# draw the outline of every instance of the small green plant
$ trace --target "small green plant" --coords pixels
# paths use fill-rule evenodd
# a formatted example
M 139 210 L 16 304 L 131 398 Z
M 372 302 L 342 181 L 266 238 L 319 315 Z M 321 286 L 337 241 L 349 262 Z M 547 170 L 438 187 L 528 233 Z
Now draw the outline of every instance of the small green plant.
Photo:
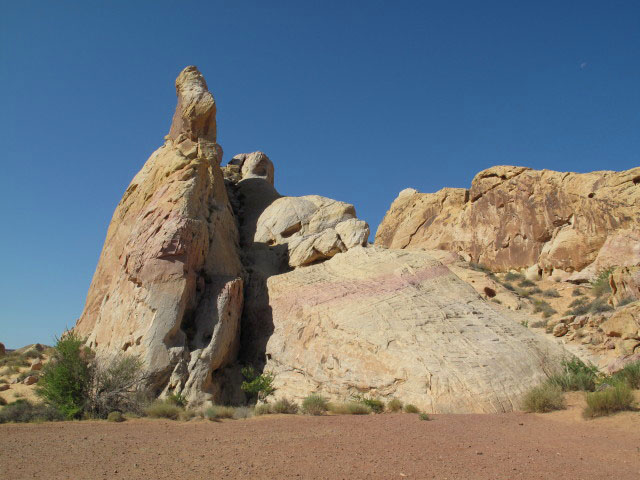
M 565 403 L 562 390 L 556 386 L 548 383 L 543 384 L 533 388 L 526 393 L 523 400 L 523 407 L 525 411 L 530 412 L 544 413 L 565 408 Z
M 610 268 L 602 270 L 595 279 L 591 282 L 592 288 L 592 294 L 597 298 L 598 298 L 612 291 L 609 282 L 609 278 L 614 269 L 615 268 L 611 267 Z
M 519 286 L 523 288 L 530 287 L 534 287 L 535 285 L 535 283 L 528 279 L 524 278 L 518 283 L 518 287 Z
M 529 326 L 529 321 L 527 320 L 522 320 L 520 323 L 520 325 L 526 328 L 530 327 Z
M 234 418 L 235 409 L 230 406 L 223 406 L 215 405 L 208 408 L 205 413 L 205 417 L 210 420 L 229 419 Z
M 299 411 L 299 406 L 295 403 L 291 401 L 286 398 L 282 398 L 275 402 L 272 406 L 271 411 L 276 414 L 295 414 Z
M 192 409 L 184 409 L 180 412 L 179 419 L 179 420 L 184 421 L 188 421 L 200 415 L 201 416 L 198 412 Z
M 503 287 L 508 290 L 511 291 L 515 291 L 515 288 L 511 283 L 507 282 L 502 282 Z
M 361 395 L 354 396 L 354 400 L 367 406 L 375 413 L 383 413 L 385 406 L 383 402 L 377 399 L 372 398 Z
M 403 402 L 398 399 L 394 398 L 387 403 L 387 410 L 391 412 L 398 412 L 402 411 L 403 407 Z
M 272 385 L 275 378 L 273 374 L 268 372 L 260 374 L 258 374 L 254 367 L 249 365 L 242 368 L 241 372 L 245 379 L 240 388 L 251 397 L 255 398 L 259 401 L 264 401 L 267 397 L 275 392 L 275 387 Z
M 541 292 L 542 296 L 549 298 L 558 298 L 560 297 L 560 293 L 555 289 L 546 289 L 548 290 L 544 290 Z
M 599 373 L 597 367 L 593 365 L 587 365 L 578 358 L 573 358 L 569 360 L 562 360 L 563 371 L 550 376 L 547 382 L 551 385 L 557 387 L 563 391 L 594 391 Z
M 628 384 L 631 388 L 636 389 L 640 389 L 640 361 L 636 361 L 628 364 L 623 368 L 615 373 L 611 377 L 611 381 L 616 382 L 623 382 Z
M 73 332 L 69 332 L 62 337 L 58 339 L 55 348 L 51 361 L 45 365 L 36 391 L 43 399 L 45 403 L 57 409 L 68 419 L 79 418 L 87 406 L 87 401 L 92 379 L 92 371 L 90 365 L 90 351 L 84 347 L 84 341 Z
M 165 418 L 173 420 L 177 420 L 180 416 L 184 409 L 176 405 L 165 400 L 156 400 L 144 409 L 144 413 L 148 416 L 152 418 Z
M 602 391 L 587 393 L 586 398 L 587 406 L 583 413 L 586 418 L 590 418 L 608 415 L 620 411 L 632 409 L 634 400 L 633 393 L 629 385 L 624 382 L 619 382 Z
M 360 402 L 353 402 L 339 403 L 331 403 L 328 405 L 328 409 L 331 413 L 339 415 L 364 415 L 372 413 L 371 408 L 364 404 Z
M 16 422 L 17 423 L 48 421 L 57 421 L 64 420 L 65 416 L 59 411 L 51 406 L 40 404 L 33 404 L 26 400 L 20 399 L 5 406 L 0 409 L 0 423 Z
M 303 400 L 302 407 L 302 412 L 309 415 L 322 415 L 327 412 L 328 408 L 328 403 L 327 399 L 317 394 L 311 394 Z
M 485 273 L 490 274 L 492 273 L 490 269 L 486 266 L 482 264 L 471 262 L 469 262 L 468 266 L 470 267 L 469 268 L 475 271 L 479 271 Z
M 428 414 L 426 413 L 420 413 L 419 415 L 419 419 L 423 421 L 427 421 L 431 420 Z
M 118 411 L 111 411 L 107 416 L 107 421 L 112 422 L 124 422 L 126 419 L 122 413 Z
M 527 290 L 522 288 L 516 287 L 514 291 L 515 291 L 516 294 L 524 298 L 527 298 L 531 296 L 531 292 Z
M 407 413 L 420 413 L 420 410 L 415 405 L 411 404 L 406 404 L 404 407 L 404 412 Z
M 540 299 L 535 299 L 533 302 L 534 309 L 534 313 L 540 313 L 541 311 L 543 318 L 547 318 L 558 312 L 548 303 L 544 300 Z
M 525 280 L 525 278 L 523 274 L 513 272 L 509 272 L 505 274 L 504 279 L 504 280 L 508 282 L 519 281 Z
M 167 396 L 167 400 L 168 402 L 183 408 L 186 407 L 187 403 L 188 403 L 186 399 L 182 394 L 183 393 L 176 393 L 174 392 Z

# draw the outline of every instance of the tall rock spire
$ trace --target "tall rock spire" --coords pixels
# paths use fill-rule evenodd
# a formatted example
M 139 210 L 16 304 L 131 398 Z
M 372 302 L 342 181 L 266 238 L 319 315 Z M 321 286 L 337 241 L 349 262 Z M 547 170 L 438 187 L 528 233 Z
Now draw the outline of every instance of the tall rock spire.
M 217 133 L 216 128 L 216 104 L 213 96 L 208 90 L 207 83 L 198 68 L 194 66 L 188 66 L 180 73 L 175 82 L 178 101 L 169 134 L 170 139 L 178 143 L 184 139 L 188 139 L 197 142 L 199 138 L 216 142 Z

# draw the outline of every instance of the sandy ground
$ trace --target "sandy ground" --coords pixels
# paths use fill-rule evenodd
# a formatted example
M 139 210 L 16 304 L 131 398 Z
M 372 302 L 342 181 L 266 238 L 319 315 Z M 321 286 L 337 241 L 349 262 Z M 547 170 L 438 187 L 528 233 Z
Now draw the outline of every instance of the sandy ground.
M 269 479 L 385 479 L 389 478 L 444 479 L 640 479 L 640 412 L 628 412 L 611 417 L 587 421 L 580 418 L 580 394 L 569 397 L 569 410 L 550 414 L 454 415 L 434 415 L 432 421 L 421 421 L 416 414 L 390 414 L 363 416 L 270 416 L 241 420 L 176 422 L 161 420 L 139 419 L 117 424 L 100 421 L 0 425 L 0 468 L 3 478 L 91 479 L 96 478 L 133 479 L 144 478 L 233 479 L 246 478 Z

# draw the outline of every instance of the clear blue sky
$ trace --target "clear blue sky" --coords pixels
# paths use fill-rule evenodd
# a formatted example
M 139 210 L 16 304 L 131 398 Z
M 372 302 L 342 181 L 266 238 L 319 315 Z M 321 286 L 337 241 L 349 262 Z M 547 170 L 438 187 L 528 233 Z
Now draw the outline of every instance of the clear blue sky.
M 219 139 L 227 160 L 237 153 L 264 150 L 276 164 L 276 187 L 286 195 L 320 194 L 355 204 L 359 216 L 370 223 L 373 233 L 396 194 L 406 186 L 430 193 L 446 186 L 467 187 L 476 172 L 497 163 L 576 171 L 631 168 L 640 164 L 640 3 L 636 1 L 310 1 L 270 2 L 114 1 L 106 2 L 2 0 L 0 8 L 0 130 L 2 170 L 0 185 L 2 275 L 0 279 L 0 339 L 10 348 L 37 341 L 49 343 L 67 326 L 72 326 L 81 312 L 111 215 L 128 183 L 168 131 L 175 104 L 174 79 L 185 65 L 196 64 L 204 74 L 218 104 Z

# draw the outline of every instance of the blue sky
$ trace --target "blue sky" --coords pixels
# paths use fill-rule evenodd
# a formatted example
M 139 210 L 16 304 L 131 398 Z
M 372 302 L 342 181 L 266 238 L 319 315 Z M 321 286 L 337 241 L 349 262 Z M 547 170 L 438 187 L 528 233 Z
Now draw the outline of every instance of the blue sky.
M 0 278 L 0 339 L 10 348 L 37 341 L 49 343 L 80 315 L 111 216 L 128 183 L 168 131 L 175 104 L 174 78 L 185 65 L 196 64 L 204 74 L 218 104 L 218 136 L 227 160 L 236 153 L 264 150 L 275 163 L 277 188 L 286 195 L 320 194 L 355 204 L 359 216 L 369 222 L 373 232 L 398 191 L 409 186 L 428 193 L 446 186 L 467 187 L 477 171 L 499 163 L 573 171 L 631 168 L 640 164 L 640 2 L 634 1 L 414 1 L 275 1 L 269 2 L 111 1 L 1 1 L 0 6 L 0 137 L 2 143 L 0 187 L 2 274 Z

